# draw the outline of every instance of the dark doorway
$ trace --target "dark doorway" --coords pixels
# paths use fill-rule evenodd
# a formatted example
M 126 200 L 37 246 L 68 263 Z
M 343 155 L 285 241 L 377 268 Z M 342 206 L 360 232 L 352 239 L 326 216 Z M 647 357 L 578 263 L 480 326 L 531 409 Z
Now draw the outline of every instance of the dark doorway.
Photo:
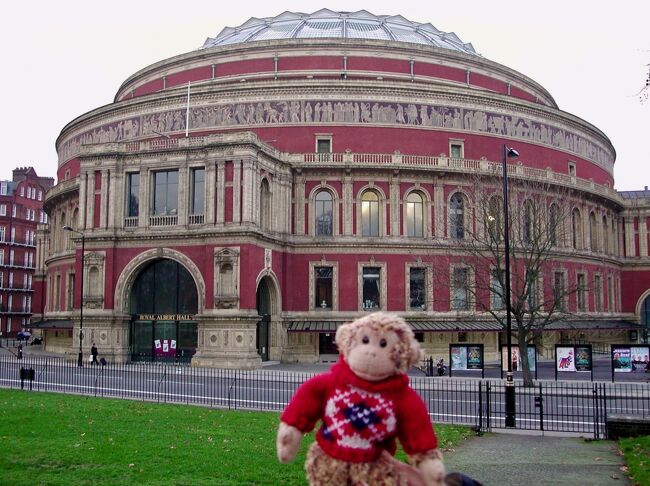
M 269 329 L 271 317 L 271 294 L 267 276 L 260 281 L 257 291 L 256 301 L 257 303 L 257 312 L 261 319 L 257 322 L 256 341 L 257 351 L 263 361 L 269 361 Z
M 335 342 L 335 332 L 330 333 L 319 333 L 319 354 L 322 355 L 326 354 L 331 355 L 338 355 L 338 349 Z

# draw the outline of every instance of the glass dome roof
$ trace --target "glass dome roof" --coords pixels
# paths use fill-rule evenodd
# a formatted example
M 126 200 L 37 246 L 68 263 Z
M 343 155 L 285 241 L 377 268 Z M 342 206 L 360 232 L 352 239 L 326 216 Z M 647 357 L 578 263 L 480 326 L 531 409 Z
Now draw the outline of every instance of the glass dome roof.
M 286 12 L 274 17 L 260 19 L 252 18 L 237 28 L 226 27 L 214 38 L 207 38 L 201 49 L 254 41 L 284 39 L 327 38 L 368 39 L 413 43 L 463 52 L 469 54 L 477 55 L 471 43 L 464 43 L 454 32 L 444 32 L 437 29 L 432 25 L 412 22 L 401 16 L 378 16 L 363 10 L 356 12 L 335 12 L 325 8 L 311 14 Z

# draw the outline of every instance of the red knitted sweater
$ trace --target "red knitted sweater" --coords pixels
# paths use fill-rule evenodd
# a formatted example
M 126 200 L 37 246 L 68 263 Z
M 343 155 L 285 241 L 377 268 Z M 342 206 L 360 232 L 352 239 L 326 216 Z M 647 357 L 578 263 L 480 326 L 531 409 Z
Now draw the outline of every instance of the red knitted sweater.
M 281 420 L 305 433 L 312 430 L 318 420 L 322 420 L 322 424 L 316 436 L 316 440 L 323 450 L 334 458 L 351 462 L 368 462 L 376 460 L 384 449 L 394 455 L 396 447 L 395 439 L 399 438 L 405 453 L 410 454 L 428 451 L 437 448 L 437 440 L 424 403 L 409 385 L 408 377 L 404 374 L 399 374 L 377 382 L 367 381 L 356 376 L 342 358 L 327 372 L 316 376 L 301 385 L 282 415 Z

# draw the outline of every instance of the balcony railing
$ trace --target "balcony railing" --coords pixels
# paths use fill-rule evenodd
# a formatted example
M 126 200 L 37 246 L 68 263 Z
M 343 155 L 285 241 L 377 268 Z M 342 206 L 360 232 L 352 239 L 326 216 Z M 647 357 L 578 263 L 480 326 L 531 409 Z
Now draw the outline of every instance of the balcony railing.
M 125 217 L 124 222 L 124 227 L 127 228 L 134 228 L 138 226 L 138 220 L 139 220 L 138 216 L 135 216 L 131 217 Z
M 189 217 L 189 224 L 192 225 L 200 225 L 204 224 L 205 219 L 203 214 L 190 214 Z
M 149 224 L 151 227 L 172 226 L 177 225 L 177 221 L 178 219 L 177 215 L 155 215 L 149 217 Z

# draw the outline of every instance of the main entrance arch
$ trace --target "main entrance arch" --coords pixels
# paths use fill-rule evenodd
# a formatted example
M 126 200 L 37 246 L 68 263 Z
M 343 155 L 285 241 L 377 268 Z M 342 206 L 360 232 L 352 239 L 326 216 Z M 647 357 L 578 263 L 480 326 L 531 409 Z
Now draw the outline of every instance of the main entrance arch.
M 198 293 L 194 280 L 186 268 L 175 260 L 162 258 L 152 261 L 143 267 L 135 279 L 129 293 L 128 309 L 131 315 L 130 332 L 130 353 L 132 361 L 190 361 L 197 349 L 197 324 L 195 317 L 198 311 Z

